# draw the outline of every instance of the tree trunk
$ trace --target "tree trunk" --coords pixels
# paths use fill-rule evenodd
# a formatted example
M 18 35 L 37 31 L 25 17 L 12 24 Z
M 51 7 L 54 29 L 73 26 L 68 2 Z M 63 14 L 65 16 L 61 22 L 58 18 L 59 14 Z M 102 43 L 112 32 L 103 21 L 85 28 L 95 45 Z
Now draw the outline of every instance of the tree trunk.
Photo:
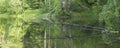
M 44 48 L 46 48 L 46 31 L 45 29 L 44 36 Z
M 50 26 L 48 27 L 49 37 L 48 44 L 48 48 L 51 48 L 50 37 Z

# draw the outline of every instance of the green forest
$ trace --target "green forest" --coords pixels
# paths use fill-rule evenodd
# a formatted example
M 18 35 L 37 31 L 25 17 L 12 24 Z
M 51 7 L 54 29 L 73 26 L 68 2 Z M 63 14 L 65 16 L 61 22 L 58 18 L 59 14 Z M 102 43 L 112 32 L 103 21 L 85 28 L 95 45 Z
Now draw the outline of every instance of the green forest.
M 120 28 L 120 0 L 0 0 L 0 48 L 120 48 L 120 32 L 119 34 Z

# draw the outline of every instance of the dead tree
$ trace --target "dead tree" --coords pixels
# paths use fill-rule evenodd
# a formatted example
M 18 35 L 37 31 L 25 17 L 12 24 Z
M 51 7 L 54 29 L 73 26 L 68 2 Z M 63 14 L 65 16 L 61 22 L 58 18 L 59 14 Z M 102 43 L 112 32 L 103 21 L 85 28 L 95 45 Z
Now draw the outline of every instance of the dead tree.
M 70 2 L 69 4 L 68 0 L 61 0 L 61 6 L 62 10 L 69 10 L 70 6 Z

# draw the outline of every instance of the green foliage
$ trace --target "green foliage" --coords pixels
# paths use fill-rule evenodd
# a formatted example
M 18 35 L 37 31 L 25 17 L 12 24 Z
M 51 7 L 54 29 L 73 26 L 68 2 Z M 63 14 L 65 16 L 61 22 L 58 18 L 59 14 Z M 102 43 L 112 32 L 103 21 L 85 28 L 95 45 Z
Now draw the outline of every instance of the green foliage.
M 1 0 L 0 3 L 0 13 L 4 13 L 7 12 L 7 7 L 10 7 L 8 5 L 8 1 L 7 4 L 5 0 Z
M 43 48 L 44 43 L 42 42 L 45 41 L 40 39 L 44 37 L 45 30 L 46 32 L 47 30 L 47 36 L 49 33 L 49 28 L 51 28 L 50 31 L 51 31 L 50 33 L 51 37 L 64 37 L 64 36 L 69 34 L 70 36 L 69 32 L 71 32 L 71 35 L 86 36 L 94 34 L 95 34 L 99 33 L 95 31 L 89 31 L 81 30 L 77 27 L 70 27 L 68 26 L 64 28 L 67 30 L 66 33 L 64 33 L 60 30 L 63 28 L 61 24 L 57 25 L 48 23 L 48 21 L 44 20 L 46 16 L 48 17 L 47 19 L 49 19 L 55 22 L 60 22 L 58 23 L 64 22 L 68 22 L 80 24 L 86 25 L 97 26 L 103 27 L 107 29 L 116 30 L 120 31 L 120 21 L 119 23 L 120 15 L 120 5 L 119 0 L 66 0 L 70 7 L 69 9 L 62 9 L 62 5 L 60 2 L 63 0 L 0 0 L 0 36 L 2 36 L 2 44 L 0 44 L 1 47 L 2 45 L 2 48 Z M 119 36 L 119 34 L 116 34 L 102 33 L 102 36 L 96 37 L 87 38 L 81 39 L 83 38 L 77 39 L 78 38 L 73 39 L 74 47 L 75 48 L 119 48 L 120 46 L 116 43 L 110 43 L 110 44 L 108 43 L 113 41 L 110 39 Z M 51 40 L 51 46 L 56 44 L 59 48 L 61 48 L 61 46 L 64 48 L 66 43 L 66 40 L 59 40 L 55 39 L 57 40 Z M 100 45 L 97 43 L 102 43 L 100 42 L 107 43 L 109 44 L 104 45 Z M 68 38 L 69 46 L 69 47 L 73 45 L 70 44 L 72 44 L 70 40 Z M 65 17 L 67 16 L 69 18 L 61 18 L 65 16 Z M 49 41 L 47 39 L 47 45 Z M 49 37 L 48 35 L 47 37 Z
M 37 9 L 43 6 L 44 5 L 42 0 L 25 0 L 27 4 L 28 4 L 30 8 Z

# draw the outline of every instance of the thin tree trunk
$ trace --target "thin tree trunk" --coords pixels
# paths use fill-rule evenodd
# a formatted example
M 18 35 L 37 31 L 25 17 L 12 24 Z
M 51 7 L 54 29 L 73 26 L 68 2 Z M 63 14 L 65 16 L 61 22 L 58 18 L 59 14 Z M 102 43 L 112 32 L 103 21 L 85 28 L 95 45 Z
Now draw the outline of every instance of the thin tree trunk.
M 71 44 L 71 48 L 74 48 L 74 43 L 72 38 L 70 38 Z M 70 31 L 69 33 L 69 37 L 72 37 L 72 35 Z
M 48 2 L 49 6 L 50 9 L 51 4 L 51 0 L 49 0 L 49 4 Z
M 65 38 L 67 34 L 67 33 L 65 25 L 63 25 L 63 31 Z M 69 47 L 68 43 L 69 39 L 67 37 L 65 40 L 66 48 L 68 48 Z
M 49 37 L 48 44 L 48 48 L 51 48 L 50 37 L 50 26 L 48 27 Z
M 44 36 L 44 48 L 46 48 L 46 31 L 45 29 Z
M 56 40 L 55 38 L 54 44 L 54 48 L 57 48 L 56 41 Z

